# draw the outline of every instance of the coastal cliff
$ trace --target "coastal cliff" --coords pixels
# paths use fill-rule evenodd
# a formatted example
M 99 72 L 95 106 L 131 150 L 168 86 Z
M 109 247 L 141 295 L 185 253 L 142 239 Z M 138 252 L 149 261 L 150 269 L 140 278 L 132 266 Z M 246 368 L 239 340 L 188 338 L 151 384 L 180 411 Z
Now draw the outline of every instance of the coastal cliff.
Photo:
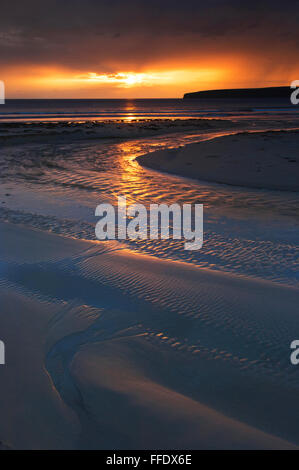
M 290 97 L 291 91 L 290 87 L 284 86 L 279 87 L 255 88 L 232 89 L 228 89 L 212 90 L 193 92 L 184 94 L 184 99 L 208 99 L 231 98 L 283 98 Z

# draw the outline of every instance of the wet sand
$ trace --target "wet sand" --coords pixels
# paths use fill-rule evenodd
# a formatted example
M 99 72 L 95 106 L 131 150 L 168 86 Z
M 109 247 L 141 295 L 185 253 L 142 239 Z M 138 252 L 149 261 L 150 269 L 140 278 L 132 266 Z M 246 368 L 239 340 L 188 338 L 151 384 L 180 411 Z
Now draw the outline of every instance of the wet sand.
M 153 448 L 200 449 L 287 449 L 299 442 L 297 419 L 294 409 L 297 405 L 298 385 L 289 362 L 289 341 L 298 330 L 299 320 L 295 314 L 298 303 L 298 290 L 201 268 L 182 262 L 164 260 L 130 251 L 113 242 L 90 242 L 71 239 L 10 224 L 1 224 L 1 269 L 0 292 L 1 303 L 0 324 L 1 338 L 6 344 L 6 365 L 1 367 L 0 409 L 0 441 L 9 448 L 88 448 L 149 449 Z
M 161 150 L 136 158 L 140 164 L 150 168 L 200 180 L 252 188 L 293 191 L 299 191 L 299 131 L 270 131 L 268 132 L 244 132 L 232 135 L 219 137 L 173 149 Z

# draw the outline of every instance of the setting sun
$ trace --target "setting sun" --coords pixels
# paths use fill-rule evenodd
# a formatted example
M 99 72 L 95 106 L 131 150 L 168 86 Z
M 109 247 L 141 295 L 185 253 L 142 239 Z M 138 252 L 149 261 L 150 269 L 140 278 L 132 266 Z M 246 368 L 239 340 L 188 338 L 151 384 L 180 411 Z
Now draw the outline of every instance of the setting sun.
M 143 79 L 143 75 L 141 73 L 140 75 L 136 74 L 131 74 L 126 77 L 128 78 L 125 78 L 125 82 L 127 85 L 128 86 L 134 85 L 138 83 L 142 83 Z

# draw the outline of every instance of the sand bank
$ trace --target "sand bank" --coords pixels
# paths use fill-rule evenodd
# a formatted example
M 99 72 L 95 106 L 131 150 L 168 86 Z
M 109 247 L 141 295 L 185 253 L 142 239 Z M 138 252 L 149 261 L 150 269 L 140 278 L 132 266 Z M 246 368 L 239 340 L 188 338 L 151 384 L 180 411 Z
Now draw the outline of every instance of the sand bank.
M 176 149 L 160 150 L 137 158 L 139 163 L 149 168 L 207 181 L 254 188 L 295 191 L 299 191 L 299 131 L 271 131 L 254 133 L 244 132 L 232 135 L 219 137 L 209 140 L 187 145 Z
M 148 137 L 181 132 L 207 131 L 216 129 L 228 129 L 238 127 L 240 124 L 227 119 L 202 119 L 144 119 L 129 121 L 60 121 L 38 122 L 7 122 L 1 123 L 0 132 L 0 144 L 5 145 L 25 144 L 57 142 L 71 142 L 85 140 L 112 139 L 126 139 Z

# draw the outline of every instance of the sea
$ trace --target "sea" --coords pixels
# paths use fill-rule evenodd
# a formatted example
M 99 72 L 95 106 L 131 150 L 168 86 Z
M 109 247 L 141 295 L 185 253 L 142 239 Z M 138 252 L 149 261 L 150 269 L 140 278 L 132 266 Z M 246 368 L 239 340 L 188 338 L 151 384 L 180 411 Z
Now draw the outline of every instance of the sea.
M 0 122 L 29 121 L 59 121 L 68 120 L 72 121 L 109 120 L 122 120 L 126 121 L 148 119 L 178 119 L 236 117 L 240 118 L 249 116 L 253 117 L 272 116 L 290 116 L 299 115 L 299 106 L 293 105 L 289 99 L 242 99 L 205 99 L 201 100 L 195 99 L 7 99 L 5 104 L 0 106 Z

